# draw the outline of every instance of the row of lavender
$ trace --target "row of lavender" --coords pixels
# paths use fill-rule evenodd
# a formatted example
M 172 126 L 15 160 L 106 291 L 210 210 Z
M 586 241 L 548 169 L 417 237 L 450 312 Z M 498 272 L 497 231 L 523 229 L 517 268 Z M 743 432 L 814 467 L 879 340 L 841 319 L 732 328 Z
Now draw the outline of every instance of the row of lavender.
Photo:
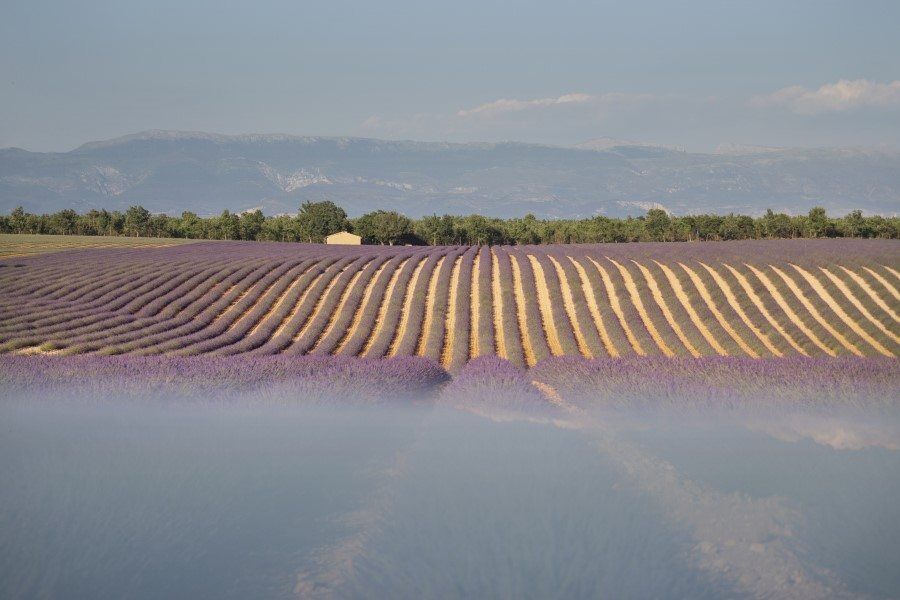
M 62 351 L 66 354 L 207 355 L 339 355 L 372 357 L 421 356 L 438 360 L 452 372 L 481 355 L 497 355 L 523 367 L 554 356 L 606 357 L 651 356 L 678 357 L 896 356 L 900 349 L 899 243 L 861 240 L 786 240 L 782 241 L 693 244 L 645 244 L 584 246 L 399 248 L 239 243 L 200 244 L 151 250 L 99 250 L 61 253 L 23 260 L 24 268 L 0 270 L 0 351 Z
M 646 409 L 680 412 L 698 408 L 704 412 L 777 409 L 825 411 L 847 408 L 861 408 L 895 414 L 900 407 L 895 391 L 900 387 L 900 366 L 895 360 L 850 358 L 822 359 L 800 357 L 756 360 L 741 358 L 668 359 L 652 358 L 587 359 L 575 357 L 549 358 L 526 370 L 498 357 L 482 357 L 471 361 L 452 377 L 432 359 L 411 357 L 380 359 L 324 356 L 140 357 L 30 357 L 0 356 L 0 398 L 4 401 L 44 401 L 50 398 L 100 400 L 122 402 L 138 399 L 289 405 L 336 403 L 345 405 L 441 403 L 487 413 L 519 417 L 565 415 L 577 411 L 608 413 Z

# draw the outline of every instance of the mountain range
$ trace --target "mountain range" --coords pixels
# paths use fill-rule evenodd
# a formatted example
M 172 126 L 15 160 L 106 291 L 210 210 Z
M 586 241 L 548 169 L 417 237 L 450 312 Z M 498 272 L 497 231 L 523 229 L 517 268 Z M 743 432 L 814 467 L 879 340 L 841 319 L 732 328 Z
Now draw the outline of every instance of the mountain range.
M 169 131 L 148 131 L 105 141 L 91 142 L 67 152 L 32 152 L 16 148 L 0 149 L 0 214 L 20 205 L 32 212 L 51 212 L 70 207 L 82 212 L 92 208 L 123 209 L 138 203 L 152 211 L 178 214 L 187 209 L 203 215 L 260 208 L 267 214 L 294 213 L 302 201 L 329 199 L 344 207 L 352 217 L 376 209 L 394 209 L 413 217 L 435 213 L 470 214 L 507 217 L 532 213 L 540 217 L 621 216 L 643 214 L 648 208 L 661 207 L 677 215 L 702 212 L 759 214 L 768 209 L 799 214 L 818 204 L 837 216 L 858 208 L 867 213 L 895 215 L 900 207 L 900 151 L 891 147 L 861 148 L 791 149 L 726 144 L 711 154 L 690 153 L 678 148 L 600 138 L 571 147 L 516 143 L 446 143 L 260 134 L 234 135 Z

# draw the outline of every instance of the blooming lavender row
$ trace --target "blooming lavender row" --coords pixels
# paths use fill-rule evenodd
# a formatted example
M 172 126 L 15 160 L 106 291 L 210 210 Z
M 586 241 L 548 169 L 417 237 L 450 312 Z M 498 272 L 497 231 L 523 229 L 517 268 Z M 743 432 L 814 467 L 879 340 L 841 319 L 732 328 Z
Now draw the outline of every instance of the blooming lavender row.
M 894 411 L 900 410 L 900 400 L 895 393 L 900 387 L 900 365 L 895 359 L 851 358 L 830 359 L 799 357 L 754 360 L 744 357 L 706 357 L 698 359 L 630 358 L 588 360 L 580 357 L 554 357 L 537 364 L 528 373 L 532 379 L 551 388 L 568 402 L 591 410 L 676 409 L 716 409 L 829 408 L 856 407 Z
M 53 397 L 63 400 L 84 399 L 119 403 L 130 400 L 157 400 L 219 402 L 261 402 L 284 405 L 339 401 L 347 403 L 402 402 L 427 400 L 447 378 L 447 373 L 431 360 L 413 357 L 401 357 L 385 360 L 324 356 L 153 357 L 115 356 L 34 357 L 4 356 L 0 358 L 0 399 L 7 402 L 28 400 L 41 402 Z

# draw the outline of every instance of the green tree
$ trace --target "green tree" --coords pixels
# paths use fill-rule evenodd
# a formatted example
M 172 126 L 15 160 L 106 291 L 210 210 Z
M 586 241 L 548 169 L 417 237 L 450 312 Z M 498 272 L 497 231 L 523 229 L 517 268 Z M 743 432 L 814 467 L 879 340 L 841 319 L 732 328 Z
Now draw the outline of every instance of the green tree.
M 651 241 L 669 241 L 671 238 L 671 220 L 667 212 L 661 209 L 650 209 L 645 218 L 644 227 L 648 236 Z
M 405 242 L 413 234 L 412 222 L 406 217 L 394 211 L 379 210 L 374 212 L 365 214 L 354 221 L 353 226 L 355 233 L 361 236 L 365 243 L 372 243 L 392 245 Z
M 421 218 L 413 224 L 414 233 L 427 244 L 434 246 L 454 244 L 455 239 L 455 218 L 447 214 L 438 218 L 437 214 Z
M 327 236 L 337 232 L 351 229 L 346 212 L 331 201 L 323 201 L 319 202 L 303 202 L 296 219 L 298 229 L 303 240 L 312 243 L 322 243 Z
M 262 231 L 265 218 L 261 210 L 257 209 L 258 210 L 245 212 L 240 215 L 240 239 L 247 240 L 256 240 Z
M 124 216 L 124 225 L 125 231 L 128 235 L 141 237 L 148 234 L 151 217 L 151 213 L 146 209 L 139 205 L 137 206 L 131 206 L 126 212 Z

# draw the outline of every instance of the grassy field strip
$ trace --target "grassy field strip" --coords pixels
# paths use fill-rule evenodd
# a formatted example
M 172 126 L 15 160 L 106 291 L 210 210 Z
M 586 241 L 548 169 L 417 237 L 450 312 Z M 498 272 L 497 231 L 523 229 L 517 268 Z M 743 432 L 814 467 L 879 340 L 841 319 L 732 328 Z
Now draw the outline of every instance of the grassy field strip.
M 633 351 L 638 355 L 643 356 L 647 354 L 629 326 L 612 281 L 608 273 L 602 265 L 589 256 L 590 262 L 594 264 L 600 275 L 611 307 L 619 322 Z
M 865 271 L 866 271 L 876 279 L 881 285 L 885 287 L 894 298 L 895 301 L 900 301 L 900 294 L 894 286 L 885 278 L 881 274 L 874 270 L 868 267 L 863 267 Z
M 531 338 L 526 318 L 525 307 L 526 299 L 522 279 L 521 268 L 515 256 L 509 254 L 509 258 L 513 276 L 513 287 L 516 303 L 516 313 L 519 326 L 524 355 L 526 363 L 529 367 L 534 365 L 537 361 L 534 346 L 534 342 Z
M 824 287 L 821 282 L 810 273 L 796 264 L 790 264 L 807 282 L 813 290 L 838 317 L 842 321 L 855 333 L 878 352 L 889 357 L 894 357 L 894 354 L 877 341 L 854 320 L 849 316 L 833 297 Z
M 793 309 L 774 284 L 764 272 L 749 264 L 744 264 L 759 280 L 794 325 L 816 346 L 831 357 L 838 356 L 834 349 L 825 344 L 806 324 L 803 320 Z
M 781 326 L 764 304 L 745 276 L 739 271 L 730 265 L 722 263 L 730 271 L 749 298 L 763 316 L 769 323 L 788 343 L 795 351 L 805 356 L 809 356 L 805 349 Z
M 387 356 L 395 356 L 398 348 L 403 338 L 408 327 L 414 294 L 420 275 L 428 260 L 426 256 L 418 264 L 413 272 L 412 276 L 407 285 L 404 297 L 399 324 L 394 334 Z
M 442 256 L 437 262 L 429 280 L 425 301 L 425 310 L 424 319 L 418 337 L 415 354 L 421 357 L 425 352 L 425 344 L 434 319 L 435 306 L 436 300 L 436 292 L 440 273 L 446 261 L 447 256 Z
M 491 249 L 491 257 L 492 265 L 491 276 L 493 308 L 493 324 L 495 332 L 495 336 L 496 352 L 498 356 L 505 359 L 509 358 L 506 347 L 503 323 L 503 313 L 504 309 L 501 292 L 499 270 L 499 261 L 495 252 Z
M 619 353 L 612 342 L 603 321 L 602 316 L 587 274 L 583 265 L 572 257 L 570 255 L 568 258 L 575 268 L 578 274 L 586 301 L 593 321 L 603 345 L 608 355 L 614 358 L 619 356 Z
M 319 349 L 320 345 L 332 332 L 338 319 L 348 308 L 347 304 L 348 298 L 352 295 L 354 288 L 358 285 L 366 285 L 368 289 L 374 284 L 375 278 L 374 276 L 369 279 L 368 283 L 359 283 L 366 269 L 372 264 L 375 259 L 370 260 L 360 269 L 353 275 L 341 294 L 336 308 L 328 317 L 326 325 L 311 347 L 310 352 L 314 352 Z M 383 262 L 379 268 L 383 268 L 384 264 Z M 354 315 L 358 311 L 354 309 Z
M 125 249 L 148 248 L 162 248 L 198 242 L 198 240 L 167 238 L 114 237 L 98 236 L 27 234 L 0 234 L 0 259 L 18 258 L 72 250 L 125 248 Z
M 889 315 L 896 322 L 900 323 L 900 318 L 888 304 L 877 293 L 866 280 L 857 273 L 840 265 L 840 268 L 866 293 L 875 304 Z
M 705 285 L 698 275 L 689 267 L 683 263 L 677 263 L 688 275 L 704 302 L 719 324 L 741 349 L 745 353 L 752 358 L 759 358 L 759 356 L 731 326 L 719 310 Z
M 446 368 L 449 366 L 452 356 L 456 330 L 456 311 L 457 297 L 459 293 L 460 273 L 460 269 L 463 258 L 462 254 L 456 258 L 453 265 L 450 278 L 449 295 L 448 303 L 445 318 L 445 324 L 440 363 Z
M 556 258 L 548 255 L 548 259 L 552 262 L 560 283 L 564 306 L 566 312 L 572 327 L 581 355 L 588 358 L 594 358 L 594 354 L 591 350 L 579 323 L 577 318 L 577 314 L 573 291 L 570 286 L 569 280 L 565 273 L 562 266 Z
M 718 355 L 723 356 L 729 356 L 728 351 L 724 348 L 710 331 L 696 311 L 680 281 L 670 267 L 654 259 L 654 263 L 658 265 L 665 275 L 677 298 L 688 315 L 691 321 L 704 338 Z
M 639 293 L 636 285 L 630 273 L 623 265 L 608 257 L 605 258 L 617 267 L 625 283 L 626 289 L 641 319 L 654 342 L 666 357 L 675 357 L 675 352 L 666 344 L 649 315 Z
M 784 355 L 771 341 L 768 336 L 757 327 L 743 309 L 729 284 L 716 270 L 704 263 L 700 262 L 701 266 L 708 271 L 725 296 L 727 302 L 743 322 L 773 355 L 780 357 Z
M 768 265 L 782 280 L 788 288 L 801 303 L 809 314 L 831 335 L 846 349 L 857 356 L 863 356 L 863 353 L 825 320 L 821 314 L 805 295 L 792 278 L 785 272 L 772 265 Z
M 479 314 L 480 289 L 479 287 L 480 265 L 481 253 L 477 253 L 474 257 L 472 271 L 472 277 L 470 289 L 470 312 L 471 334 L 469 338 L 470 347 L 469 352 L 472 358 L 480 356 L 478 333 L 480 331 Z
M 388 276 L 385 271 L 391 261 L 386 261 L 380 265 L 367 284 L 360 302 L 355 311 L 352 319 L 345 332 L 339 341 L 333 353 L 334 354 L 342 354 L 344 348 L 352 337 L 356 335 L 361 321 L 363 317 L 371 308 L 373 292 L 381 278 Z M 393 268 L 393 273 L 389 276 L 393 279 L 398 275 L 407 259 L 405 259 Z M 381 315 L 381 306 L 378 311 Z
M 883 323 L 874 316 L 862 303 L 859 299 L 847 285 L 847 284 L 830 271 L 823 267 L 818 267 L 862 315 L 896 344 L 900 344 L 900 336 L 895 334 Z
M 527 255 L 533 271 L 535 278 L 538 305 L 543 325 L 551 353 L 555 356 L 560 356 L 565 353 L 560 342 L 558 331 L 553 314 L 549 292 L 549 287 L 542 266 L 534 255 Z
M 699 357 L 700 353 L 685 334 L 669 308 L 653 275 L 646 267 L 636 261 L 632 260 L 641 272 L 651 292 L 652 297 L 659 307 L 668 323 L 684 346 L 693 357 Z

